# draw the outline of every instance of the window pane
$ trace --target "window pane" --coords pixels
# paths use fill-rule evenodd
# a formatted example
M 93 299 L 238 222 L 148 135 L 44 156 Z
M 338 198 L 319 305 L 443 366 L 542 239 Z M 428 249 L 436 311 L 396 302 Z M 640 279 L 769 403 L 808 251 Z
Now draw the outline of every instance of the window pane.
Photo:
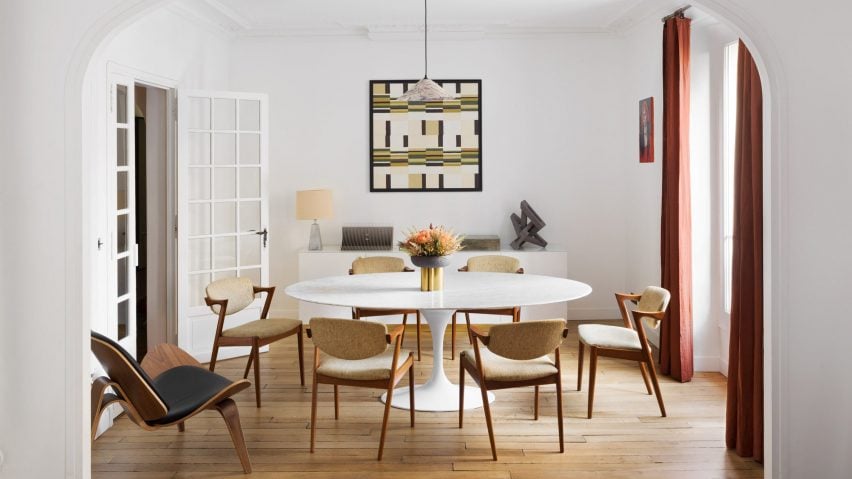
M 219 164 L 227 164 L 232 165 L 236 163 L 236 134 L 228 133 L 216 133 L 214 136 L 214 163 Z
M 117 260 L 117 269 L 116 273 L 117 283 L 117 296 L 122 296 L 127 294 L 129 289 L 129 257 L 124 257 Z
M 199 204 L 190 204 L 189 209 L 189 234 L 192 236 L 211 234 L 211 205 L 207 203 L 201 203 Z
M 256 266 L 261 264 L 261 245 L 262 237 L 259 235 L 244 235 L 240 237 L 240 266 Z
M 211 240 L 208 238 L 202 238 L 200 239 L 193 239 L 189 240 L 189 266 L 190 272 L 202 271 L 211 269 Z
M 189 196 L 190 200 L 203 200 L 210 199 L 210 168 L 189 168 Z
M 117 308 L 118 330 L 118 339 L 121 340 L 129 335 L 129 321 L 130 311 L 129 306 L 130 302 L 129 300 L 125 300 L 118 303 Z
M 190 129 L 198 129 L 209 130 L 211 126 L 210 119 L 210 100 L 207 98 L 190 98 L 189 101 L 188 123 Z
M 127 87 L 124 85 L 117 85 L 116 94 L 116 123 L 127 123 L 127 105 L 128 101 L 127 94 Z
M 240 225 L 239 232 L 246 232 L 251 230 L 255 230 L 257 231 L 261 229 L 261 216 L 260 201 L 245 201 L 240 203 Z
M 208 133 L 203 133 L 191 132 L 188 134 L 189 164 L 205 165 L 210 164 L 211 159 L 210 156 L 210 139 L 211 135 Z
M 214 263 L 214 269 L 233 268 L 237 266 L 236 249 L 236 239 L 235 235 L 230 237 L 222 237 L 214 239 L 214 248 L 215 252 Z
M 128 172 L 118 172 L 116 178 L 116 209 L 121 210 L 128 208 Z
M 232 99 L 214 99 L 214 130 L 236 130 L 236 100 Z
M 249 269 L 240 269 L 240 277 L 249 278 L 254 285 L 261 286 L 261 272 L 260 268 L 253 268 Z
M 127 166 L 128 162 L 127 147 L 127 136 L 128 132 L 127 129 L 121 128 L 116 129 L 117 134 L 116 153 L 116 166 Z
M 189 286 L 189 301 L 192 306 L 201 306 L 205 305 L 204 299 L 206 295 L 205 290 L 206 286 L 210 283 L 210 273 L 205 273 L 203 274 L 194 274 L 190 275 Z
M 214 177 L 214 198 L 219 199 L 236 199 L 236 168 L 215 168 Z
M 117 253 L 122 253 L 127 251 L 128 245 L 127 237 L 128 233 L 128 215 L 122 214 L 117 216 L 117 224 L 116 241 Z
M 260 131 L 260 101 L 254 100 L 240 100 L 240 108 L 239 121 L 240 119 L 239 129 L 245 131 Z
M 236 203 L 231 202 L 214 203 L 214 234 L 221 234 L 236 233 Z
M 240 156 L 239 163 L 245 165 L 255 165 L 260 164 L 260 135 L 256 134 L 248 134 L 244 133 L 240 135 L 240 141 L 239 154 Z
M 258 198 L 261 196 L 260 191 L 261 187 L 260 182 L 260 167 L 244 167 L 240 169 L 240 198 Z

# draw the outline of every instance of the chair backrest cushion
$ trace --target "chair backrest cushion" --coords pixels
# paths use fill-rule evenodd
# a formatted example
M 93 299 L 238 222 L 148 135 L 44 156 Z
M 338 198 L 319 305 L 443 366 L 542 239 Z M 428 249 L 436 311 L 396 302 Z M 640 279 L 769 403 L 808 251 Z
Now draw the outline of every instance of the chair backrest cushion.
M 311 336 L 315 346 L 325 353 L 341 359 L 354 360 L 369 358 L 382 353 L 387 349 L 387 328 L 384 324 L 360 320 L 325 318 L 312 318 L 310 322 Z
M 662 311 L 666 311 L 671 296 L 669 291 L 663 288 L 654 286 L 648 286 L 643 292 L 637 306 L 636 310 L 649 312 Z
M 491 352 L 506 358 L 518 360 L 526 360 L 538 358 L 554 351 L 563 342 L 563 332 L 567 323 L 562 319 L 552 319 L 550 320 L 530 321 L 495 325 L 490 328 L 488 348 Z
M 355 259 L 352 264 L 352 274 L 368 274 L 377 273 L 402 272 L 405 267 L 405 263 L 402 258 L 382 256 L 375 256 L 371 257 L 364 257 Z
M 215 281 L 207 285 L 206 290 L 207 297 L 214 300 L 228 300 L 226 315 L 228 315 L 236 313 L 243 310 L 253 302 L 255 298 L 252 280 L 247 278 L 237 277 L 232 278 L 226 278 Z M 219 314 L 219 305 L 214 305 L 210 308 L 215 314 Z
M 498 255 L 483 255 L 471 257 L 467 260 L 467 269 L 471 272 L 487 272 L 510 273 L 516 273 L 520 267 L 520 261 L 516 258 L 508 256 Z
M 91 347 L 93 353 L 104 368 L 109 378 L 120 386 L 128 397 L 124 398 L 135 407 L 144 420 L 153 421 L 166 415 L 168 407 L 163 399 L 156 389 L 151 379 L 130 354 L 116 342 L 98 333 L 91 331 Z

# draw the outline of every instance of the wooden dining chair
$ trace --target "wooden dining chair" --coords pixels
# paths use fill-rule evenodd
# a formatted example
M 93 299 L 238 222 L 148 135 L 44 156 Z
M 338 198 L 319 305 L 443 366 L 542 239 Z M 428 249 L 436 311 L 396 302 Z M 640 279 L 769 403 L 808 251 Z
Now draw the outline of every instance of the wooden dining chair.
M 481 255 L 470 257 L 467 261 L 466 266 L 459 268 L 458 272 L 486 272 L 509 273 L 524 274 L 524 269 L 520 266 L 520 262 L 517 258 L 501 255 Z M 457 319 L 457 313 L 463 313 L 464 314 L 467 327 L 469 331 L 470 325 L 470 314 L 481 314 L 511 316 L 514 323 L 520 321 L 520 307 L 516 307 L 457 310 L 453 315 L 451 322 L 451 359 L 455 360 L 455 351 Z M 473 341 L 468 334 L 471 344 Z
M 203 411 L 216 410 L 223 417 L 245 473 L 251 473 L 251 463 L 243 435 L 237 405 L 230 397 L 250 386 L 250 382 L 244 379 L 233 382 L 206 369 L 188 353 L 173 345 L 162 344 L 149 351 L 140 366 L 118 343 L 96 332 L 91 332 L 91 350 L 103 367 L 107 375 L 96 378 L 92 385 L 91 398 L 92 440 L 94 440 L 101 414 L 112 404 L 119 404 L 124 408 L 130 420 L 148 432 L 176 424 L 182 433 L 185 429 L 184 422 Z
M 414 270 L 405 266 L 404 260 L 396 257 L 381 256 L 359 257 L 353 262 L 349 272 L 350 275 L 359 274 L 369 274 L 399 272 L 414 272 Z M 358 319 L 379 316 L 402 315 L 402 325 L 406 327 L 409 314 L 414 314 L 416 318 L 417 360 L 421 361 L 421 319 L 420 312 L 415 309 L 396 309 L 392 310 L 382 309 L 352 308 L 352 319 Z M 405 329 L 403 329 L 402 340 L 404 343 L 405 333 Z
M 336 421 L 339 417 L 338 385 L 373 388 L 387 390 L 378 454 L 378 460 L 382 459 L 390 408 L 395 385 L 408 373 L 410 405 L 410 426 L 415 427 L 415 401 L 413 357 L 412 353 L 401 350 L 403 325 L 399 325 L 390 329 L 384 324 L 368 321 L 356 321 L 328 318 L 312 318 L 307 333 L 315 344 L 311 418 L 310 452 L 314 453 L 315 443 L 318 384 L 330 384 L 334 385 L 334 416 Z M 387 348 L 392 343 L 393 349 Z
M 670 299 L 670 293 L 664 288 L 649 286 L 640 294 L 615 293 L 624 326 L 618 326 L 595 324 L 583 324 L 579 326 L 579 345 L 577 390 L 581 391 L 583 369 L 584 351 L 585 345 L 590 347 L 590 360 L 588 406 L 587 418 L 592 419 L 597 365 L 597 358 L 601 356 L 638 361 L 648 395 L 655 394 L 662 417 L 666 417 L 666 412 L 657 377 L 652 353 L 647 337 L 646 328 L 658 328 L 665 315 Z M 636 309 L 629 311 L 626 305 L 627 300 L 637 304 Z
M 465 370 L 480 387 L 493 460 L 497 461 L 497 455 L 490 406 L 488 402 L 488 391 L 501 389 L 534 386 L 534 419 L 539 420 L 539 386 L 550 384 L 556 384 L 557 410 L 560 452 L 564 452 L 561 374 L 561 366 L 559 348 L 567 334 L 566 323 L 564 319 L 555 319 L 486 326 L 471 326 L 469 331 L 473 339 L 473 349 L 460 353 L 459 407 L 459 428 L 463 428 L 465 380 Z M 479 343 L 486 347 L 480 349 Z
M 250 346 L 251 350 L 243 377 L 247 378 L 250 367 L 254 366 L 255 395 L 257 408 L 261 406 L 260 362 L 259 349 L 281 339 L 295 335 L 297 339 L 298 360 L 301 386 L 305 385 L 304 376 L 302 323 L 299 319 L 267 318 L 276 287 L 255 287 L 250 279 L 237 277 L 217 280 L 206 286 L 206 303 L 218 317 L 209 369 L 214 372 L 219 348 L 223 346 Z M 267 293 L 260 318 L 232 328 L 225 328 L 226 317 L 241 311 L 250 305 L 258 293 Z

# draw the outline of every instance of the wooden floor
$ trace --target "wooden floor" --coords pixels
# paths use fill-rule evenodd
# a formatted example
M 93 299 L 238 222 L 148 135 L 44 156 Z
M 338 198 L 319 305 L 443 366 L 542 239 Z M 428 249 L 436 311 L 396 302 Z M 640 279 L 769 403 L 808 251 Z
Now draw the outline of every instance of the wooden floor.
M 509 479 L 566 478 L 762 478 L 762 465 L 742 458 L 724 448 L 725 377 L 715 373 L 698 373 L 691 383 L 681 384 L 662 376 L 661 385 L 669 416 L 661 419 L 654 396 L 647 396 L 637 364 L 603 358 L 599 361 L 594 420 L 586 419 L 588 365 L 582 392 L 576 392 L 576 323 L 572 323 L 573 333 L 562 348 L 566 453 L 558 453 L 554 388 L 542 387 L 541 419 L 532 421 L 532 388 L 500 391 L 492 407 L 499 461 L 492 461 L 482 409 L 466 411 L 464 429 L 458 429 L 457 413 L 417 412 L 415 429 L 409 427 L 407 411 L 392 409 L 383 461 L 376 460 L 383 406 L 377 390 L 341 388 L 341 418 L 334 421 L 331 385 L 320 389 L 316 453 L 309 454 L 310 387 L 299 387 L 294 338 L 288 338 L 274 345 L 269 353 L 261 355 L 263 407 L 255 408 L 253 387 L 236 396 L 254 472 L 250 477 L 331 479 L 404 477 L 408 479 L 479 478 Z M 185 434 L 172 428 L 146 433 L 123 416 L 93 444 L 92 465 L 94 478 L 211 478 L 244 477 L 223 421 L 215 412 L 206 412 L 188 421 Z M 235 379 L 241 377 L 246 360 L 236 359 L 218 363 L 217 372 Z M 425 348 L 422 362 L 415 362 L 417 383 L 424 383 L 432 364 L 431 348 Z M 458 377 L 458 360 L 450 362 L 448 349 L 444 365 L 453 381 Z M 306 340 L 305 362 L 309 370 L 313 353 L 310 340 Z M 414 349 L 414 333 L 406 336 L 406 347 Z M 430 345 L 428 328 L 424 326 L 424 346 Z M 466 334 L 458 335 L 463 348 L 467 343 Z

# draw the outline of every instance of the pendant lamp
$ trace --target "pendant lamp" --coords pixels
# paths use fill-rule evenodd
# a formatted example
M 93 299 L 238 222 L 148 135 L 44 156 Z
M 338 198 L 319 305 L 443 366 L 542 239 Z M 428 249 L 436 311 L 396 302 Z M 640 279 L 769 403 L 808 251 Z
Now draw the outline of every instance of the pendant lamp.
M 428 78 L 428 29 L 427 0 L 424 0 L 424 77 L 413 87 L 396 99 L 398 100 L 405 101 L 423 102 L 430 101 L 439 101 L 447 99 L 456 99 L 454 95 L 450 94 L 439 85 Z

